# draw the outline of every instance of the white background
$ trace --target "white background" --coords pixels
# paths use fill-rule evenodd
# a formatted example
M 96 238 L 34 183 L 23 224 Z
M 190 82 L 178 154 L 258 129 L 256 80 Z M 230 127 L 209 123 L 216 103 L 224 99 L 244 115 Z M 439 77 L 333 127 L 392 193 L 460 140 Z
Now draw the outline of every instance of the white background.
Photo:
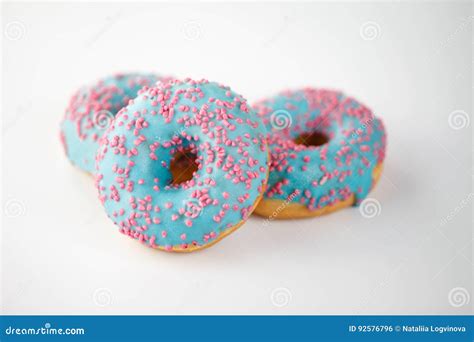
M 471 313 L 472 295 L 472 104 L 472 10 L 469 2 L 461 3 L 365 3 L 333 4 L 329 3 L 153 4 L 3 4 L 2 93 L 3 149 L 2 309 L 5 314 L 462 314 Z M 388 131 L 388 148 L 383 177 L 371 196 L 381 204 L 375 218 L 363 218 L 358 208 L 349 208 L 321 218 L 293 221 L 275 221 L 265 228 L 262 218 L 253 217 L 239 230 L 210 249 L 186 255 L 169 254 L 149 249 L 118 233 L 100 206 L 92 178 L 71 166 L 63 154 L 58 135 L 59 124 L 70 96 L 78 87 L 114 72 L 151 71 L 182 77 L 205 78 L 226 83 L 252 101 L 287 88 L 310 86 L 337 88 L 363 101 L 383 119 Z

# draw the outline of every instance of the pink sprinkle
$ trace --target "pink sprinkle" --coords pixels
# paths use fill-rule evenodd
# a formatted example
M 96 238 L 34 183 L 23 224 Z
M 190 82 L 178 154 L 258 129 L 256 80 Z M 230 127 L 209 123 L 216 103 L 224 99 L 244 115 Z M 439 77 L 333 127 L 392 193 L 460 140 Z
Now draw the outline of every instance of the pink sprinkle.
M 328 178 L 326 175 L 324 176 L 323 176 L 319 183 L 320 185 L 324 185 L 326 182 Z

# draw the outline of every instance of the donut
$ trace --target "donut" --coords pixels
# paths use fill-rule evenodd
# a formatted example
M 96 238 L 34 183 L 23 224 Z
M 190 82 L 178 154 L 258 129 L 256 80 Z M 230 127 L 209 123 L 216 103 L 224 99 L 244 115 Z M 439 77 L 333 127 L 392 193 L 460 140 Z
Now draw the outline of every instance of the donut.
M 240 227 L 250 215 L 263 195 L 268 177 L 269 154 L 266 142 L 266 130 L 261 120 L 251 109 L 244 98 L 225 86 L 214 82 L 186 79 L 158 83 L 155 87 L 141 89 L 137 97 L 118 113 L 115 119 L 102 137 L 96 159 L 96 183 L 100 199 L 107 214 L 122 233 L 150 247 L 171 252 L 190 252 L 211 246 Z
M 273 97 L 256 102 L 252 107 L 262 119 L 269 132 L 267 139 L 271 154 L 270 171 L 268 186 L 263 199 L 255 210 L 256 214 L 272 219 L 302 218 L 322 215 L 348 206 L 360 204 L 379 179 L 385 155 L 386 135 L 382 121 L 374 116 L 371 110 L 356 100 L 337 91 L 311 88 L 283 92 Z
M 103 78 L 93 85 L 84 87 L 75 92 L 70 101 L 61 124 L 60 131 L 60 139 L 64 148 L 65 153 L 72 164 L 89 173 L 93 173 L 95 169 L 95 158 L 101 136 L 109 125 L 118 111 L 137 95 L 138 90 L 145 86 L 150 86 L 163 78 L 152 74 L 145 74 L 131 73 L 129 74 L 119 74 Z

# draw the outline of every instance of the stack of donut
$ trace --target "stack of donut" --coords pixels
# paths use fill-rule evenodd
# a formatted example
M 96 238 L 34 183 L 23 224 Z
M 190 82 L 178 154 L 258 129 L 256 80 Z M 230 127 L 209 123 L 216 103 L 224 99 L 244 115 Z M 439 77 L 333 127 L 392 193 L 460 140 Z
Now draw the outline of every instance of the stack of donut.
M 360 203 L 374 186 L 380 175 L 385 154 L 386 136 L 382 122 L 365 106 L 340 92 L 310 88 L 284 92 L 250 106 L 245 99 L 227 86 L 205 80 L 179 80 L 155 75 L 127 74 L 105 78 L 93 86 L 81 89 L 72 97 L 61 126 L 61 139 L 68 157 L 74 165 L 95 176 L 99 197 L 107 214 L 121 232 L 152 248 L 173 252 L 190 252 L 211 246 L 240 227 L 253 212 L 269 219 L 289 219 L 315 216 Z

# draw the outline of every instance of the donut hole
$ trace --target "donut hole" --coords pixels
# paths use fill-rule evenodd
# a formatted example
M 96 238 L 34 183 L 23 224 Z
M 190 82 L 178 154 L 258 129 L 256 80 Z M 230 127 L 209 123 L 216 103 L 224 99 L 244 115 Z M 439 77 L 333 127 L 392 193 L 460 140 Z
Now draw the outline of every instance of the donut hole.
M 197 161 L 197 155 L 189 149 L 184 149 L 184 150 L 176 152 L 171 160 L 170 165 L 170 172 L 172 176 L 171 184 L 176 185 L 183 183 L 192 179 L 195 173 L 198 169 L 199 165 Z
M 300 135 L 294 139 L 294 142 L 299 145 L 310 146 L 320 146 L 325 144 L 329 141 L 329 137 L 325 134 L 321 132 L 316 131 L 314 132 L 308 133 L 304 133 Z

